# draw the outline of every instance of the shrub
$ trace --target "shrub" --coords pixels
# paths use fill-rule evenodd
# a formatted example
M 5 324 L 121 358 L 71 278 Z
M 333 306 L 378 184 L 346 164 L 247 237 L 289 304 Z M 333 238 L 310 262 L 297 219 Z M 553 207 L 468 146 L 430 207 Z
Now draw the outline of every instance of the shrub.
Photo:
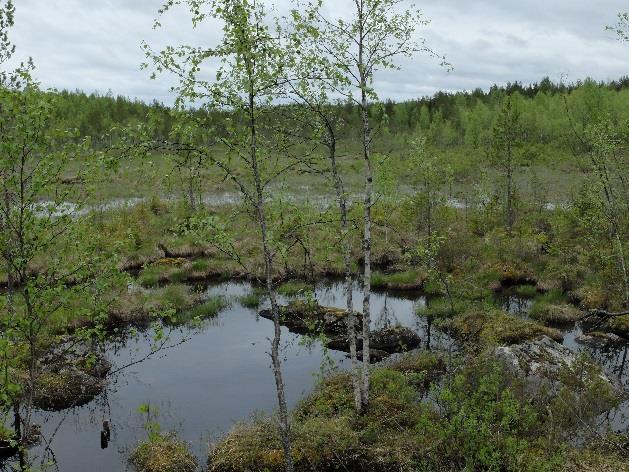
M 370 407 L 362 414 L 357 414 L 353 407 L 351 377 L 345 372 L 334 374 L 324 379 L 312 393 L 297 406 L 292 417 L 293 456 L 296 471 L 347 470 L 358 472 L 482 470 L 487 471 L 554 471 L 560 469 L 563 448 L 547 443 L 544 425 L 545 417 L 521 394 L 524 390 L 501 365 L 486 357 L 464 368 L 445 386 L 434 385 L 430 402 L 422 402 L 412 380 L 416 373 L 433 370 L 442 362 L 432 354 L 409 355 L 387 366 L 373 369 Z M 209 454 L 208 471 L 217 472 L 261 471 L 278 472 L 285 470 L 277 422 L 274 418 L 265 417 L 237 425 Z
M 541 451 L 532 448 L 538 441 L 538 430 L 539 418 L 532 406 L 518 398 L 508 373 L 499 365 L 489 361 L 485 364 L 469 367 L 455 377 L 451 383 L 436 392 L 437 411 L 441 420 L 437 425 L 424 424 L 425 434 L 435 438 L 436 442 L 427 460 L 433 464 L 431 470 L 535 471 L 554 470 L 555 462 L 542 460 Z

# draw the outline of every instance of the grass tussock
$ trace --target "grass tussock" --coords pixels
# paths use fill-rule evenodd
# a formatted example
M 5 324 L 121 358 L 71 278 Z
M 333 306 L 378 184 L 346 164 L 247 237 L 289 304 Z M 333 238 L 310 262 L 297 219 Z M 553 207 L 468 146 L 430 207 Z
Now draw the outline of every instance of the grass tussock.
M 302 296 L 309 292 L 313 291 L 313 285 L 305 282 L 297 281 L 289 281 L 280 285 L 277 290 L 277 293 L 283 296 L 291 298 L 294 297 Z
M 426 279 L 426 275 L 415 270 L 409 270 L 401 272 L 391 273 L 374 272 L 372 275 L 371 286 L 374 288 L 397 290 L 418 290 L 422 287 Z
M 610 321 L 609 326 L 610 324 L 610 329 L 613 333 L 625 338 L 629 340 L 629 314 L 624 316 L 616 317 Z
M 581 318 L 582 312 L 576 307 L 568 303 L 567 296 L 562 292 L 558 290 L 551 290 L 546 293 L 535 298 L 529 313 L 530 318 L 545 325 L 563 325 L 575 323 Z
M 193 306 L 192 308 L 181 311 L 179 311 L 165 321 L 170 324 L 179 325 L 187 323 L 198 322 L 216 317 L 220 311 L 228 307 L 229 304 L 223 297 L 217 296 L 208 299 L 199 304 Z
M 249 293 L 238 298 L 238 302 L 243 306 L 247 308 L 254 309 L 258 308 L 262 302 L 264 295 L 264 291 L 260 289 L 254 289 Z
M 479 346 L 516 344 L 533 339 L 541 335 L 545 335 L 557 341 L 563 341 L 561 333 L 555 329 L 544 326 L 532 321 L 517 318 L 495 308 L 486 307 L 484 308 L 473 308 L 454 317 L 437 320 L 436 324 L 456 338 L 465 343 L 473 343 Z
M 193 472 L 198 470 L 198 464 L 196 459 L 190 451 L 189 445 L 183 441 L 179 440 L 174 434 L 161 434 L 152 436 L 149 440 L 139 443 L 132 452 L 129 461 L 137 472 Z

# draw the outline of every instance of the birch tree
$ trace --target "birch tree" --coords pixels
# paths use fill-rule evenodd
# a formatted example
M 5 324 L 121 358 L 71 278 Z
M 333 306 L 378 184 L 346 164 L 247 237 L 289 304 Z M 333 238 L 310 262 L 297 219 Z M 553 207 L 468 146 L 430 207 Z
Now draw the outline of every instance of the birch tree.
M 334 67 L 334 72 L 338 85 L 332 81 L 328 83 L 334 93 L 358 107 L 361 118 L 360 136 L 364 183 L 363 208 L 363 296 L 361 410 L 366 410 L 369 404 L 370 314 L 372 229 L 372 206 L 374 202 L 374 171 L 372 157 L 373 131 L 369 112 L 371 103 L 378 101 L 378 95 L 374 85 L 374 76 L 379 70 L 398 69 L 397 60 L 402 57 L 409 57 L 418 52 L 425 52 L 434 56 L 434 52 L 427 47 L 424 40 L 416 36 L 417 29 L 429 23 L 414 6 L 405 9 L 403 0 L 352 0 L 351 14 L 347 17 L 333 17 L 326 14 L 323 6 L 332 7 L 319 0 L 308 4 L 314 12 L 311 16 L 311 28 L 316 32 L 313 36 L 316 40 L 316 54 L 327 59 Z
M 322 173 L 330 180 L 334 190 L 338 209 L 341 247 L 344 268 L 347 335 L 349 344 L 355 409 L 359 412 L 362 404 L 361 393 L 361 371 L 357 356 L 357 320 L 353 305 L 353 276 L 351 256 L 352 224 L 349 217 L 350 201 L 340 166 L 338 153 L 340 136 L 345 124 L 340 116 L 341 106 L 330 97 L 333 93 L 344 86 L 338 78 L 333 66 L 326 57 L 318 54 L 316 30 L 311 29 L 317 12 L 317 8 L 311 8 L 304 11 L 293 10 L 287 32 L 287 49 L 301 52 L 291 56 L 291 70 L 288 75 L 289 94 L 298 105 L 298 112 L 304 112 L 301 121 L 313 140 L 323 147 L 328 169 Z
M 271 215 L 271 185 L 285 173 L 298 166 L 300 161 L 291 157 L 286 137 L 279 130 L 273 114 L 274 106 L 285 94 L 285 53 L 274 30 L 269 25 L 273 24 L 262 2 L 254 0 L 170 0 L 159 11 L 160 18 L 176 5 L 187 6 L 192 14 L 193 28 L 221 23 L 223 36 L 216 46 L 187 46 L 169 47 L 160 52 L 154 52 L 148 45 L 144 45 L 148 57 L 157 72 L 170 72 L 180 80 L 174 88 L 177 98 L 176 104 L 182 116 L 194 121 L 193 113 L 185 113 L 193 105 L 209 111 L 216 110 L 228 111 L 230 115 L 214 133 L 215 143 L 209 143 L 205 146 L 186 142 L 172 143 L 178 151 L 205 156 L 239 191 L 258 228 L 258 240 L 263 259 L 263 279 L 273 315 L 274 335 L 271 341 L 271 357 L 277 395 L 279 422 L 286 471 L 293 471 L 288 411 L 286 401 L 280 349 L 281 337 L 280 314 L 274 277 L 280 249 Z M 228 242 L 220 224 L 211 217 L 194 223 L 200 233 L 206 228 L 207 234 L 240 262 L 239 256 L 233 252 L 234 245 Z M 212 144 L 220 145 L 225 152 L 225 157 L 219 157 L 209 149 Z M 216 74 L 207 74 L 207 67 L 216 67 Z
M 607 115 L 585 127 L 581 143 L 582 151 L 589 162 L 589 174 L 594 188 L 599 189 L 603 204 L 605 218 L 608 227 L 613 252 L 616 258 L 623 293 L 622 298 L 622 307 L 629 307 L 629 269 L 626 261 L 624 245 L 626 234 L 629 211 L 629 188 L 627 180 L 627 171 L 629 164 L 626 153 L 627 136 L 629 135 L 629 123 L 625 123 L 620 130 Z
M 75 130 L 63 128 L 57 119 L 57 95 L 43 91 L 32 77 L 33 67 L 30 61 L 2 74 L 0 88 L 0 249 L 1 273 L 6 276 L 7 291 L 0 294 L 0 401 L 3 411 L 12 410 L 14 435 L 21 470 L 31 470 L 26 448 L 32 439 L 35 398 L 41 390 L 41 380 L 46 368 L 43 358 L 56 343 L 58 334 L 68 328 L 63 322 L 70 316 L 82 316 L 95 323 L 103 313 L 102 301 L 114 270 L 113 259 L 102 253 L 98 254 L 101 240 L 89 232 L 90 216 L 79 211 L 90 193 L 86 185 L 64 183 L 64 178 L 72 167 L 78 167 L 78 181 L 87 182 L 90 176 L 98 174 L 97 166 L 99 159 L 91 152 L 89 139 L 80 138 Z M 13 24 L 13 5 L 3 1 L 0 5 L 0 62 L 6 62 L 15 50 L 9 39 L 8 30 Z M 73 332 L 75 341 L 98 334 L 97 330 L 86 328 Z
M 605 29 L 615 32 L 617 36 L 619 41 L 625 42 L 629 42 L 629 12 L 620 12 L 617 16 L 617 22 L 615 26 L 609 26 Z

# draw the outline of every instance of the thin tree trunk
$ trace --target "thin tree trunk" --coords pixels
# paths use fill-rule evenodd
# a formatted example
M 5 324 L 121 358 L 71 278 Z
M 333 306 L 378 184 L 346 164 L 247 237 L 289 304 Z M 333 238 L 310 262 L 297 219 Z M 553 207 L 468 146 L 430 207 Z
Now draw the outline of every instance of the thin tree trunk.
M 27 338 L 29 346 L 29 372 L 28 385 L 25 404 L 25 414 L 22 423 L 22 431 L 21 446 L 25 448 L 27 443 L 31 428 L 31 422 L 34 406 L 34 396 L 37 385 L 37 380 L 39 376 L 39 367 L 37 347 L 37 336 L 34 331 L 33 321 L 36 315 L 35 315 L 28 286 L 24 286 L 23 295 L 25 305 L 26 315 L 31 322 L 29 324 L 29 330 Z
M 285 389 L 281 367 L 281 362 L 279 352 L 281 337 L 281 331 L 279 307 L 277 303 L 275 288 L 273 284 L 273 255 L 269 245 L 265 210 L 264 205 L 264 196 L 258 164 L 257 145 L 257 124 L 254 110 L 255 110 L 254 92 L 249 92 L 249 101 L 251 144 L 251 163 L 256 192 L 256 209 L 265 263 L 265 269 L 266 285 L 271 305 L 274 327 L 274 336 L 272 342 L 271 357 L 277 393 L 281 439 L 284 452 L 286 472 L 293 472 L 294 468 L 292 455 L 288 411 L 285 396 Z
M 362 141 L 365 172 L 364 217 L 364 229 L 363 248 L 364 258 L 363 291 L 362 354 L 363 367 L 362 372 L 362 411 L 367 410 L 369 403 L 370 373 L 370 303 L 371 281 L 371 211 L 373 188 L 373 175 L 370 156 L 370 132 L 368 112 L 367 90 L 368 82 L 364 59 L 364 20 L 363 1 L 359 5 L 359 51 L 358 64 L 360 80 L 361 96 L 362 128 Z
M 22 421 L 20 411 L 20 407 L 18 403 L 15 403 L 13 407 L 14 419 L 14 431 L 15 435 L 18 440 L 18 447 L 17 452 L 18 456 L 19 470 L 24 472 L 28 470 L 28 461 L 26 444 L 22 440 Z
M 195 211 L 196 209 L 194 192 L 194 177 L 190 175 L 189 181 L 188 197 L 189 199 L 191 211 Z
M 426 179 L 425 183 L 426 193 L 427 214 L 428 236 L 430 237 L 432 234 L 432 197 L 431 190 L 430 179 Z
M 355 407 L 359 412 L 361 409 L 361 373 L 357 358 L 356 335 L 356 318 L 353 306 L 353 284 L 351 268 L 351 246 L 347 205 L 347 201 L 342 180 L 338 170 L 336 159 L 336 140 L 330 124 L 328 122 L 328 140 L 329 156 L 341 219 L 341 228 L 344 239 L 342 248 L 343 252 L 345 283 L 346 296 L 347 324 L 347 332 L 350 348 L 350 354 Z

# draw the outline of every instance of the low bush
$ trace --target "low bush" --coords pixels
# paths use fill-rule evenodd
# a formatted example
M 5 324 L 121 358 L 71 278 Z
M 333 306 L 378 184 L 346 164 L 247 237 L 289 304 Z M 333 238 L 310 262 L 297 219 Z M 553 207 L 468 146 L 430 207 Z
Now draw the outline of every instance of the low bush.
M 364 414 L 356 414 L 353 404 L 351 379 L 347 373 L 338 373 L 325 378 L 315 390 L 299 404 L 292 414 L 292 443 L 296 471 L 342 470 L 356 472 L 422 471 L 441 472 L 456 470 L 478 471 L 533 472 L 562 470 L 570 446 L 547 435 L 548 409 L 554 405 L 532 403 L 525 397 L 523 384 L 489 356 L 458 365 L 457 374 L 432 385 L 429 401 L 425 401 L 413 379 L 419 373 L 429 373 L 443 370 L 442 360 L 434 354 L 407 355 L 385 366 L 373 370 L 370 406 Z M 260 417 L 251 422 L 239 424 L 209 452 L 208 469 L 215 472 L 234 472 L 258 470 L 277 472 L 284 470 L 283 454 L 276 418 Z

